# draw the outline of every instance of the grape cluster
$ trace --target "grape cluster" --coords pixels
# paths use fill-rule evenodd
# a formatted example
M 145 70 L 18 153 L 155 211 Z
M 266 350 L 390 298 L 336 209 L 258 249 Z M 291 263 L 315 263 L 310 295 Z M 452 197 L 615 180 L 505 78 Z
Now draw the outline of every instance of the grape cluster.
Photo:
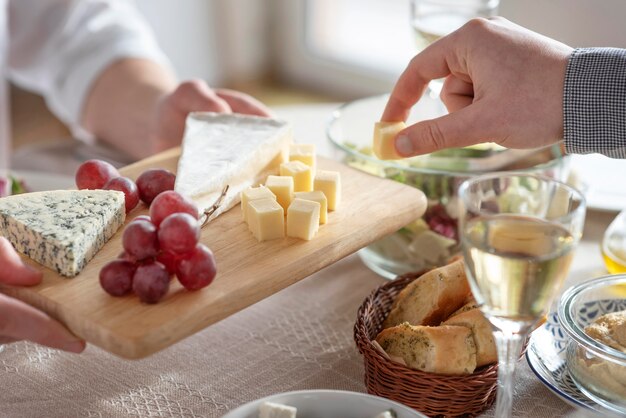
M 133 291 L 144 303 L 156 303 L 168 293 L 171 275 L 176 275 L 180 283 L 188 290 L 197 290 L 210 285 L 216 274 L 216 263 L 212 252 L 205 246 L 199 242 L 200 232 L 197 211 L 192 201 L 174 191 L 164 191 L 155 198 L 150 207 L 150 216 L 138 216 L 127 225 L 123 233 L 122 240 L 124 251 L 118 259 L 110 262 L 100 271 L 100 282 L 103 289 L 113 296 L 122 296 Z
M 216 274 L 216 263 L 212 251 L 200 242 L 200 227 L 197 208 L 191 200 L 174 191 L 175 175 L 167 170 L 159 169 L 151 169 L 144 172 L 138 177 L 136 183 L 120 174 L 111 164 L 98 160 L 90 160 L 81 165 L 76 174 L 76 182 L 79 189 L 98 189 L 119 190 L 124 192 L 127 213 L 137 205 L 140 199 L 149 207 L 149 215 L 139 215 L 126 225 L 122 236 L 123 252 L 114 260 L 106 264 L 100 271 L 99 278 L 102 288 L 112 296 L 123 296 L 134 292 L 143 303 L 157 303 L 166 295 L 169 289 L 171 279 L 175 274 L 182 286 L 189 290 L 197 290 L 207 286 L 212 282 Z

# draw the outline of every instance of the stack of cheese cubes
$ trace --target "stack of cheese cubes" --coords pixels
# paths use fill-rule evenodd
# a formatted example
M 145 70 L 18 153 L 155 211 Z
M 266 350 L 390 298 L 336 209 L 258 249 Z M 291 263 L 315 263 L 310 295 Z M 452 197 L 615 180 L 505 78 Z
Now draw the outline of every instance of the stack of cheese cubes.
M 279 176 L 272 175 L 268 176 L 265 185 L 245 189 L 241 195 L 242 216 L 254 236 L 260 241 L 282 238 L 286 235 L 305 240 L 311 240 L 317 232 L 320 224 L 326 224 L 328 217 L 328 211 L 334 211 L 339 205 L 341 193 L 340 174 L 334 171 L 317 170 L 315 148 L 314 144 L 293 144 L 290 149 L 289 162 L 281 164 Z

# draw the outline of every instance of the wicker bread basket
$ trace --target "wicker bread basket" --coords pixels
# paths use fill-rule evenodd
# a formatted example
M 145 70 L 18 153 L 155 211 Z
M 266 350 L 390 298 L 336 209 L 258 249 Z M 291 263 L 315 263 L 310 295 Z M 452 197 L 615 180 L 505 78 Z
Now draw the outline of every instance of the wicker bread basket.
M 459 416 L 470 417 L 476 416 L 489 407 L 495 399 L 497 383 L 497 364 L 486 366 L 476 370 L 472 375 L 453 376 L 430 373 L 412 369 L 387 359 L 371 343 L 382 329 L 382 323 L 390 311 L 394 300 L 398 293 L 411 282 L 424 273 L 420 272 L 407 274 L 383 285 L 371 293 L 365 300 L 358 311 L 354 332 L 355 342 L 364 359 L 365 373 L 365 383 L 369 393 L 400 402 L 429 416 L 455 417 Z

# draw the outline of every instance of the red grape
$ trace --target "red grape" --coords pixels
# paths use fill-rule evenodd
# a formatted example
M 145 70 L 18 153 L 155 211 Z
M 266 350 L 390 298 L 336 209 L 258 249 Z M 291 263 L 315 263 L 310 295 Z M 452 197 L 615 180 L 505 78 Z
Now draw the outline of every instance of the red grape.
M 120 176 L 118 171 L 112 164 L 101 160 L 93 159 L 87 161 L 80 165 L 76 172 L 75 177 L 76 184 L 78 189 L 102 189 L 107 182 L 116 177 Z
M 115 177 L 105 184 L 103 188 L 106 190 L 115 190 L 123 192 L 125 196 L 125 210 L 127 214 L 138 205 L 139 200 L 139 196 L 136 184 L 130 179 L 126 177 Z
M 200 229 L 198 221 L 192 216 L 187 213 L 175 213 L 166 217 L 161 223 L 158 231 L 159 245 L 162 250 L 172 252 L 178 254 L 183 254 L 192 251 L 196 246 L 200 237 Z
M 123 247 L 128 255 L 138 260 L 143 260 L 147 258 L 154 257 L 158 254 L 159 249 L 157 229 L 152 223 L 145 221 L 133 221 L 128 224 L 124 230 L 122 238 Z
M 131 256 L 124 250 L 118 255 L 118 257 L 116 258 L 129 261 L 134 263 L 136 262 L 135 258 Z
M 164 191 L 173 190 L 176 177 L 172 172 L 164 169 L 150 169 L 145 171 L 138 177 L 136 182 L 141 200 L 149 206 L 157 195 Z
M 122 296 L 130 292 L 132 287 L 133 279 L 137 266 L 132 262 L 127 260 L 117 259 L 108 263 L 100 270 L 99 277 L 100 283 L 103 289 L 108 293 L 114 296 Z
M 198 244 L 194 250 L 179 261 L 177 265 L 176 274 L 179 281 L 187 290 L 197 290 L 207 286 L 211 283 L 216 275 L 216 264 L 214 256 L 210 249 L 202 244 Z
M 158 195 L 153 201 L 150 207 L 150 216 L 154 224 L 158 227 L 165 218 L 171 214 L 180 212 L 187 213 L 198 219 L 198 210 L 194 203 L 188 198 L 174 191 L 165 191 Z
M 157 257 L 156 260 L 165 266 L 166 270 L 171 274 L 175 274 L 176 270 L 176 266 L 179 259 L 179 255 L 165 251 L 161 251 Z
M 152 262 L 138 267 L 133 278 L 133 290 L 142 302 L 151 304 L 156 303 L 166 295 L 169 289 L 170 275 L 162 264 L 158 262 Z
M 142 215 L 135 217 L 132 221 L 132 222 L 139 221 L 146 221 L 151 222 L 151 218 L 147 215 Z

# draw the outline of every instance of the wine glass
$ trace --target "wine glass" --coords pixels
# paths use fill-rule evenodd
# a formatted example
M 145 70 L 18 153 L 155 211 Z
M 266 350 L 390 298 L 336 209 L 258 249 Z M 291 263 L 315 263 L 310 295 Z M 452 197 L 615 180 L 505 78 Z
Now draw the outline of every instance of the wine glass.
M 473 18 L 496 16 L 500 0 L 410 0 L 411 12 L 410 17 L 418 53 L 435 41 L 459 28 Z M 430 96 L 437 99 L 443 86 L 443 80 L 434 80 L 429 83 Z
M 559 181 L 543 176 L 519 173 L 495 173 L 474 177 L 465 181 L 459 188 L 460 211 L 459 228 L 462 249 L 471 290 L 481 309 L 493 326 L 499 359 L 497 401 L 495 417 L 510 417 L 511 412 L 515 364 L 519 358 L 522 344 L 530 330 L 547 312 L 553 299 L 559 292 L 573 257 L 573 251 L 582 236 L 586 204 L 581 192 Z

